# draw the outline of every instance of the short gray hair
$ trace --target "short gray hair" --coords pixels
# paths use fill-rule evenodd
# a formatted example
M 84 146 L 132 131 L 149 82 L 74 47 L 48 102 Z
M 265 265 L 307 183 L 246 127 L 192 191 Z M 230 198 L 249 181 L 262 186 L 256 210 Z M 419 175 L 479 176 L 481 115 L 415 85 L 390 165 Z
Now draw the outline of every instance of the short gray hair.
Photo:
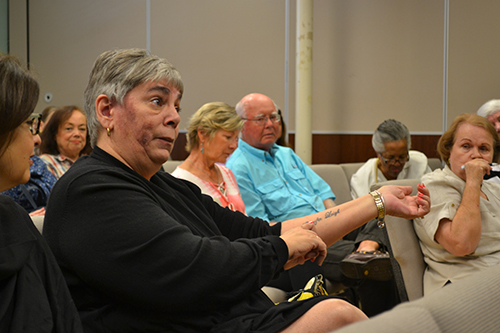
M 121 106 L 127 93 L 137 86 L 147 81 L 159 81 L 165 79 L 179 90 L 182 95 L 183 91 L 183 83 L 179 73 L 167 60 L 151 54 L 146 50 L 142 49 L 126 49 L 124 50 L 113 50 L 104 52 L 98 57 L 90 74 L 89 81 L 84 94 L 84 108 L 87 116 L 89 133 L 92 147 L 96 146 L 98 134 L 102 127 L 97 118 L 95 104 L 97 97 L 102 94 L 106 95 L 111 101 L 117 101 Z
M 402 140 L 406 138 L 408 150 L 410 149 L 411 145 L 411 137 L 409 131 L 405 125 L 398 121 L 393 119 L 388 119 L 379 125 L 377 129 L 374 133 L 372 137 L 372 145 L 374 149 L 377 153 L 381 153 L 385 152 L 385 148 L 384 143 Z
M 492 99 L 484 104 L 478 109 L 477 113 L 478 115 L 486 118 L 500 110 L 500 100 L 498 99 Z

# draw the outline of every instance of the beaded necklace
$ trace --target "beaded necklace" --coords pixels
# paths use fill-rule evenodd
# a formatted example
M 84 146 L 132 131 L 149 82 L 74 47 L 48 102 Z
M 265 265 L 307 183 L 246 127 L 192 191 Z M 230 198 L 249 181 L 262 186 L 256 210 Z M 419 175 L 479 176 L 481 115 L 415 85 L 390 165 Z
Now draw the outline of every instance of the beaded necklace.
M 224 181 L 220 182 L 219 181 L 218 179 L 216 180 L 214 180 L 210 174 L 204 170 L 195 165 L 190 159 L 191 158 L 187 158 L 188 162 L 196 168 L 204 173 L 211 179 L 213 184 L 216 185 L 216 186 L 223 195 L 225 195 L 226 187 L 225 188 L 225 183 Z M 219 177 L 219 173 L 217 172 L 217 168 L 214 164 L 214 166 L 216 169 L 217 178 L 220 178 Z

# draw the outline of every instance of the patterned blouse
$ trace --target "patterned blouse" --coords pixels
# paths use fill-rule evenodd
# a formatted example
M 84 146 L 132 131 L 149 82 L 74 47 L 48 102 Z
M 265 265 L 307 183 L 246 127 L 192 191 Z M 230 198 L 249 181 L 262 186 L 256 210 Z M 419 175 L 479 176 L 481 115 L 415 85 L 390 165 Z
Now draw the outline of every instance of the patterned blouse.
M 234 211 L 239 211 L 245 214 L 245 206 L 240 194 L 238 186 L 233 174 L 226 166 L 217 163 L 215 164 L 223 177 L 223 182 L 220 184 L 206 181 L 185 170 L 178 167 L 172 172 L 172 175 L 178 178 L 190 181 L 198 186 L 204 194 L 211 196 L 217 203 L 224 207 L 227 207 Z
M 51 173 L 58 179 L 69 169 L 74 162 L 64 156 L 60 154 L 58 155 L 43 154 L 39 156 L 46 164 Z
M 1 193 L 0 194 L 6 195 L 10 197 L 29 212 L 31 212 L 40 208 L 46 206 L 48 198 L 53 186 L 57 180 L 55 176 L 48 170 L 47 166 L 41 158 L 36 155 L 30 158 L 33 162 L 30 168 L 30 180 L 25 184 L 21 184 L 14 187 Z

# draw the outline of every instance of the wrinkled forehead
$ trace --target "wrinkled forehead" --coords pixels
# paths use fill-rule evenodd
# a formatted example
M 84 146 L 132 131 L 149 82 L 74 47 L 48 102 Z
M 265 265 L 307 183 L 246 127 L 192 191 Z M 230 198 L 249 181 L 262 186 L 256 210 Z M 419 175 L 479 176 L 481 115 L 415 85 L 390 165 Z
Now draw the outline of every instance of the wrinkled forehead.
M 147 94 L 155 94 L 169 95 L 176 99 L 182 99 L 182 91 L 179 90 L 183 87 L 180 87 L 173 81 L 166 78 L 160 78 L 156 80 L 148 80 L 138 84 L 126 94 L 128 96 L 133 92 Z
M 500 110 L 499 110 L 495 112 L 486 117 L 489 121 L 494 123 L 496 122 L 500 122 Z
M 253 103 L 248 106 L 246 112 L 247 110 L 247 116 L 268 115 L 272 114 L 273 113 L 277 113 L 277 109 L 272 101 L 260 101 L 257 103 Z
M 456 142 L 461 139 L 473 139 L 491 142 L 493 142 L 493 137 L 489 130 L 481 126 L 466 122 L 462 122 L 462 123 L 458 125 L 455 134 L 454 138 Z
M 402 139 L 400 140 L 385 142 L 384 145 L 385 151 L 384 155 L 390 155 L 395 156 L 404 155 L 408 153 L 408 148 L 407 144 L 406 139 Z

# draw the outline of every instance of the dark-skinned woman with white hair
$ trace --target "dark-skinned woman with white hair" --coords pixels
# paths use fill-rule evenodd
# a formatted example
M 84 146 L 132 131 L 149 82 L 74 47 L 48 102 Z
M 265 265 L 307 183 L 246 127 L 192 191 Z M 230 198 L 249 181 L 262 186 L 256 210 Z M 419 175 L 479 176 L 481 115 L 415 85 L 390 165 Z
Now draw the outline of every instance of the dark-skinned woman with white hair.
M 343 284 L 352 285 L 359 295 L 361 305 L 367 315 L 372 316 L 391 308 L 399 302 L 397 294 L 389 255 L 386 250 L 385 240 L 382 230 L 378 228 L 375 221 L 370 221 L 366 225 L 347 235 L 344 239 L 328 249 L 327 268 L 331 260 L 333 264 L 339 264 L 343 277 L 347 277 Z M 379 124 L 372 137 L 372 146 L 377 156 L 368 160 L 351 178 L 351 196 L 355 199 L 370 192 L 371 185 L 389 180 L 404 179 L 419 179 L 425 174 L 431 172 L 427 157 L 419 151 L 411 150 L 411 136 L 407 127 L 402 123 L 393 119 L 388 119 Z M 342 258 L 346 250 L 352 252 Z
M 370 192 L 370 188 L 373 184 L 390 180 L 401 179 L 420 179 L 423 175 L 432 171 L 428 165 L 428 160 L 425 154 L 418 151 L 410 150 L 411 146 L 411 136 L 407 127 L 402 123 L 393 119 L 388 119 L 381 123 L 377 128 L 372 137 L 372 145 L 377 157 L 368 160 L 351 178 L 351 192 L 353 199 L 357 198 Z

